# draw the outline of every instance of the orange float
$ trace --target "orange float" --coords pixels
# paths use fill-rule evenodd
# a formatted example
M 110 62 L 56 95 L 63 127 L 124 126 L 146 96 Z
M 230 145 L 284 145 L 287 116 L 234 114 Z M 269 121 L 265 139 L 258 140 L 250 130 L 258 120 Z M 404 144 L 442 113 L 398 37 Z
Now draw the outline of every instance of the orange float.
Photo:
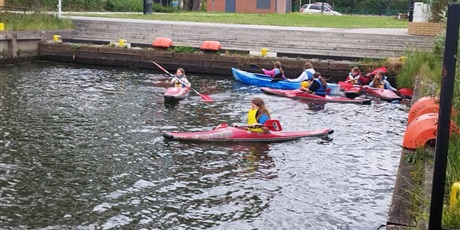
M 200 47 L 201 50 L 216 51 L 217 51 L 222 48 L 222 47 L 220 43 L 221 42 L 215 41 L 204 41 Z
M 164 48 L 168 48 L 172 46 L 173 44 L 172 40 L 169 38 L 167 38 L 159 37 L 155 39 L 152 45 L 155 47 Z
M 430 113 L 439 113 L 439 98 L 435 97 L 430 97 L 426 96 L 421 98 L 414 103 L 411 107 L 408 116 L 408 124 L 410 124 L 414 119 L 423 114 Z M 457 116 L 456 112 L 452 107 L 452 116 Z
M 417 117 L 407 126 L 406 131 L 404 135 L 403 142 L 403 148 L 412 149 L 424 148 L 427 141 L 436 139 L 437 126 L 438 122 L 438 113 L 426 113 Z M 450 132 L 458 132 L 457 125 L 451 120 L 450 128 Z

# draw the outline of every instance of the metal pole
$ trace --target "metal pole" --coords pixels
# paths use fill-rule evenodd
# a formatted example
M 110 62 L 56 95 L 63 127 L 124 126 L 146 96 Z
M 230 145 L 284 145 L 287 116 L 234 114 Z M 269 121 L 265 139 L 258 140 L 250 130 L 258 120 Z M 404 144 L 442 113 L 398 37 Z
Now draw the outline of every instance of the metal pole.
M 59 0 L 58 3 L 57 8 L 58 6 L 58 18 L 61 18 L 61 6 L 62 8 L 61 0 Z
M 443 201 L 445 182 L 448 150 L 450 130 L 451 110 L 453 95 L 457 55 L 460 17 L 460 4 L 450 4 L 448 8 L 447 17 L 447 22 L 446 35 L 442 74 L 441 92 L 438 119 L 438 123 L 436 141 L 434 166 L 432 188 L 431 202 L 429 222 L 429 229 L 434 230 L 441 229 L 443 205 Z
M 411 22 L 413 21 L 414 3 L 414 0 L 410 0 L 409 3 L 409 10 L 408 21 Z

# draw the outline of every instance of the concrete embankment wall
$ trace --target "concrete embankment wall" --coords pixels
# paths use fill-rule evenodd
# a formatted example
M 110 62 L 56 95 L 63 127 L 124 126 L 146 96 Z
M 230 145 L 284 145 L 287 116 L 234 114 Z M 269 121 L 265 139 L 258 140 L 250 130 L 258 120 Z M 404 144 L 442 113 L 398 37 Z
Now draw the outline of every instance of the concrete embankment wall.
M 71 34 L 76 32 L 73 30 L 62 30 L 56 31 L 50 30 L 52 31 L 22 31 L 4 32 L 0 32 L 0 64 L 17 63 L 23 60 L 27 60 L 34 59 L 38 57 L 38 43 L 42 41 L 51 40 L 53 35 L 57 33 L 64 34 L 67 36 L 71 36 Z
M 132 49 L 101 45 L 75 44 L 48 42 L 43 42 L 38 45 L 38 52 L 40 59 L 45 60 L 84 64 L 124 67 L 129 67 L 158 70 L 150 61 L 154 61 L 158 63 L 168 70 L 173 70 L 180 66 L 184 68 L 190 73 L 212 74 L 223 75 L 232 75 L 231 68 L 238 68 L 259 73 L 261 71 L 250 68 L 249 64 L 255 64 L 264 68 L 271 69 L 273 65 L 273 60 L 280 60 L 283 64 L 284 71 L 288 77 L 295 77 L 299 76 L 306 61 L 311 61 L 316 70 L 321 72 L 326 77 L 330 80 L 342 80 L 348 74 L 349 70 L 355 63 L 347 61 L 319 60 L 312 60 L 297 58 L 275 58 L 236 54 L 216 52 L 207 52 L 199 51 L 191 53 L 183 52 L 176 52 L 165 49 L 142 48 Z

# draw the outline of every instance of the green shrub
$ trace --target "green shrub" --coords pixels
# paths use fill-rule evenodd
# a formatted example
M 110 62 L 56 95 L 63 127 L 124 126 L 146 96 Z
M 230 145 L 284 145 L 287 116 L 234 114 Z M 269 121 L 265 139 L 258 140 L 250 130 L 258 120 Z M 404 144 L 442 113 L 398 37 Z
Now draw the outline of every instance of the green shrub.
M 104 7 L 105 10 L 113 12 L 142 12 L 143 10 L 143 1 L 139 0 L 106 0 Z
M 168 6 L 164 6 L 160 4 L 153 4 L 153 12 L 170 13 L 174 12 L 178 9 L 176 7 Z
M 427 82 L 432 81 L 440 85 L 441 79 L 441 70 L 442 60 L 435 54 L 431 52 L 413 51 L 406 54 L 407 58 L 403 65 L 399 74 L 397 78 L 397 88 L 404 88 L 406 87 L 413 88 L 415 77 L 419 77 L 421 81 Z

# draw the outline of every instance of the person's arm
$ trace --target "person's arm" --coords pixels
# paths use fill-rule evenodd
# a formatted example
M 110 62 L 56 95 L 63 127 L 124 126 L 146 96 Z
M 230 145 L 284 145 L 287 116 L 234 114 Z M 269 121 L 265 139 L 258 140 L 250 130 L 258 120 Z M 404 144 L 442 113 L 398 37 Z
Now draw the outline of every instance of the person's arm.
M 287 79 L 288 81 L 293 82 L 300 82 L 308 78 L 308 76 L 306 72 L 304 70 L 301 75 L 297 78 L 293 79 Z
M 267 114 L 262 114 L 259 119 L 258 122 L 259 124 L 264 125 L 267 120 L 269 120 L 269 118 Z M 269 132 L 269 129 L 267 127 L 263 126 L 261 127 L 265 132 Z
M 174 85 L 177 80 L 175 77 L 170 81 L 170 84 Z
M 182 80 L 185 84 L 187 87 L 191 87 L 191 83 L 189 82 L 187 78 L 183 78 Z
M 394 91 L 397 91 L 397 89 L 391 86 L 389 82 L 386 80 L 384 80 L 384 88 L 387 89 Z
M 262 69 L 262 70 L 266 76 L 267 75 L 268 75 L 272 77 L 275 75 L 275 69 L 270 70 Z

